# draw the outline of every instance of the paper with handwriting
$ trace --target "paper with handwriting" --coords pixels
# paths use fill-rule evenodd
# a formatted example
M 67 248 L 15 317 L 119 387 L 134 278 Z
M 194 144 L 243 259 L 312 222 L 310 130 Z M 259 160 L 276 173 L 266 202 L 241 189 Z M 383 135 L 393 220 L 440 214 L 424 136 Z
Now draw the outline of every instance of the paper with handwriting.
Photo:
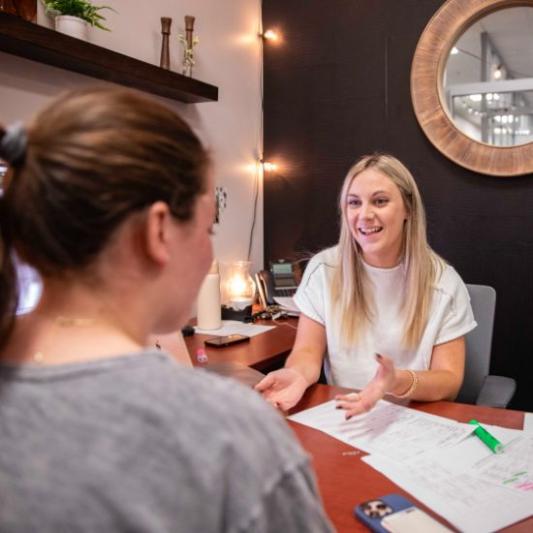
M 478 471 L 481 478 L 490 483 L 494 483 L 506 486 L 520 492 L 527 492 L 533 494 L 533 435 L 529 434 L 521 434 L 506 444 L 504 448 L 504 453 L 496 455 L 493 454 L 477 462 L 473 467 Z M 497 433 L 498 429 L 491 426 L 486 426 L 491 428 L 491 432 Z
M 500 529 L 533 515 L 533 492 L 519 488 L 519 482 L 514 485 L 505 482 L 510 474 L 521 470 L 529 460 L 521 455 L 531 449 L 530 444 L 524 442 L 520 431 L 501 428 L 496 426 L 482 425 L 504 444 L 504 453 L 499 455 L 493 454 L 474 434 L 454 446 L 429 451 L 422 455 L 408 459 L 402 463 L 378 454 L 367 456 L 362 459 L 443 517 L 460 530 L 466 533 L 490 532 Z
M 289 419 L 322 431 L 346 443 L 369 453 L 378 453 L 395 460 L 403 460 L 420 454 L 432 449 L 454 445 L 472 433 L 474 427 L 442 417 L 421 412 L 380 399 L 373 410 L 368 413 L 345 420 L 345 411 L 336 409 L 336 402 L 333 400 L 289 416 Z

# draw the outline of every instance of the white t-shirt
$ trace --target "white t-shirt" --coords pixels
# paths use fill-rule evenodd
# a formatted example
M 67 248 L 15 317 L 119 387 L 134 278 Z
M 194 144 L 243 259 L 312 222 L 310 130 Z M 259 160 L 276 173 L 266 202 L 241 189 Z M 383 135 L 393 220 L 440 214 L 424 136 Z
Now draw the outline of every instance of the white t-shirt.
M 439 280 L 435 284 L 428 322 L 417 349 L 406 349 L 401 346 L 404 332 L 404 322 L 400 313 L 404 283 L 403 264 L 387 269 L 364 265 L 374 291 L 375 315 L 372 323 L 362 333 L 356 345 L 346 349 L 339 341 L 340 323 L 335 318 L 331 297 L 331 284 L 338 259 L 338 248 L 334 246 L 315 255 L 309 263 L 294 299 L 303 314 L 326 327 L 327 351 L 325 363 L 326 375 L 329 383 L 350 388 L 363 388 L 375 375 L 377 368 L 374 353 L 378 353 L 392 357 L 397 368 L 408 368 L 414 370 L 427 370 L 430 366 L 433 347 L 464 335 L 476 327 L 469 296 L 465 285 L 453 267 L 446 265 Z

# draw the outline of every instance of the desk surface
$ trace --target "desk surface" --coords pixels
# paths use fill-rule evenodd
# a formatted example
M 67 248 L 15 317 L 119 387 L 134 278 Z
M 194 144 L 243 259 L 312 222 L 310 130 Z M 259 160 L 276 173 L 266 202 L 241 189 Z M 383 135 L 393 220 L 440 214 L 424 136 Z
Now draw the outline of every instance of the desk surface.
M 366 453 L 362 452 L 354 454 L 354 448 L 321 432 L 294 422 L 288 421 L 303 446 L 313 456 L 313 462 L 326 511 L 339 533 L 356 531 L 369 532 L 366 528 L 355 519 L 352 514 L 353 507 L 358 503 L 390 493 L 402 494 L 443 522 L 443 520 L 415 498 L 361 460 Z M 519 429 L 523 428 L 523 413 L 514 411 L 447 402 L 422 403 L 412 402 L 409 407 L 464 422 L 474 418 L 481 422 Z M 307 392 L 295 411 L 305 409 L 332 399 L 334 395 L 346 389 L 324 385 L 314 385 Z M 531 533 L 533 529 L 533 517 L 505 529 L 504 531 Z
M 253 368 L 260 371 L 268 371 L 275 365 L 282 366 L 294 343 L 296 332 L 297 318 L 279 320 L 276 325 L 271 320 L 257 321 L 258 325 L 274 325 L 275 328 L 264 333 L 251 337 L 250 341 L 221 348 L 206 347 L 203 342 L 212 335 L 195 334 L 184 338 L 194 366 L 200 366 L 196 360 L 196 352 L 198 348 L 205 348 L 210 363 L 239 363 Z
M 440 517 L 384 476 L 362 461 L 363 452 L 354 454 L 354 448 L 312 428 L 290 421 L 291 426 L 304 448 L 311 454 L 324 504 L 328 515 L 339 532 L 369 531 L 352 516 L 353 507 L 358 503 L 393 492 L 402 494 L 442 521 Z M 185 339 L 193 364 L 198 365 L 195 355 L 198 348 L 205 347 L 210 363 L 239 363 L 265 372 L 273 365 L 282 365 L 294 342 L 296 331 L 297 319 L 290 319 L 281 323 L 275 329 L 251 338 L 248 342 L 224 348 L 210 348 L 204 346 L 204 340 L 210 336 L 197 334 Z M 474 418 L 481 422 L 519 429 L 523 428 L 523 413 L 514 411 L 447 402 L 422 403 L 414 402 L 409 406 L 420 410 L 464 422 Z M 295 411 L 305 409 L 332 399 L 344 389 L 323 385 L 314 385 L 306 393 Z M 504 531 L 529 533 L 533 532 L 533 517 L 508 528 Z M 271 325 L 272 321 L 261 321 L 266 325 Z

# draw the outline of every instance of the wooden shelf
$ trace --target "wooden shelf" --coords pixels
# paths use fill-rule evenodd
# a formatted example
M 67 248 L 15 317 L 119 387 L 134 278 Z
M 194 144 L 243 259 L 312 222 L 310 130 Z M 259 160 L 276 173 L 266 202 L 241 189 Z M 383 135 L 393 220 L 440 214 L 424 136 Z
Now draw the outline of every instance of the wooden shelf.
M 66 35 L 0 11 L 0 50 L 25 58 L 111 82 L 131 87 L 186 103 L 194 103 L 218 100 L 218 88 L 214 86 L 81 40 Z

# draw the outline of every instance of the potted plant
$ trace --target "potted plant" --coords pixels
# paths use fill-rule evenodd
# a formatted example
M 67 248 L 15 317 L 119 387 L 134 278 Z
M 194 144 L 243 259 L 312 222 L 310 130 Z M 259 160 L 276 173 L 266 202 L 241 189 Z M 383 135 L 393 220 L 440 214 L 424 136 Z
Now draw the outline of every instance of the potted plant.
M 101 24 L 106 18 L 99 11 L 103 9 L 113 9 L 108 6 L 95 6 L 88 0 L 42 0 L 44 6 L 47 14 L 54 17 L 55 27 L 56 30 L 81 39 L 87 40 L 89 25 L 99 28 L 106 31 L 110 30 Z

